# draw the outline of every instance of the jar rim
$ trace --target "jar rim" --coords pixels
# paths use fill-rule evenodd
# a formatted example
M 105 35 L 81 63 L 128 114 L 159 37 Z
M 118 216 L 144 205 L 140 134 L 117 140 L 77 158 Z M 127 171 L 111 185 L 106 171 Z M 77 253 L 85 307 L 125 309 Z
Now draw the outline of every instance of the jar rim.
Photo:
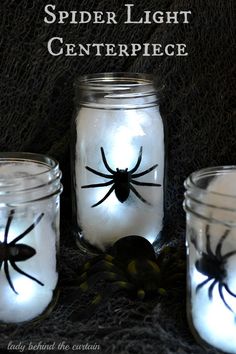
M 184 185 L 186 189 L 185 198 L 183 205 L 186 212 L 195 215 L 196 217 L 204 219 L 208 221 L 224 225 L 228 227 L 235 227 L 236 225 L 235 215 L 236 209 L 236 195 L 227 193 L 220 192 L 207 188 L 211 185 L 211 181 L 214 183 L 213 179 L 219 177 L 228 176 L 232 173 L 236 174 L 236 165 L 228 165 L 226 166 L 218 166 L 205 168 L 194 172 L 185 180 Z M 226 182 L 223 180 L 214 186 L 221 187 Z M 228 181 L 231 185 L 231 180 Z
M 23 162 L 21 163 L 28 162 L 35 163 L 43 165 L 49 169 L 37 173 L 33 173 L 23 177 L 22 176 L 18 176 L 10 177 L 11 182 L 13 182 L 23 178 L 25 179 L 29 178 L 36 177 L 46 174 L 49 172 L 57 172 L 59 169 L 59 164 L 57 160 L 47 155 L 40 154 L 36 153 L 24 152 L 1 152 L 0 155 L 0 166 L 2 162 Z M 0 182 L 1 180 L 1 175 L 0 177 Z M 9 181 L 9 176 L 8 179 Z
M 215 166 L 201 169 L 194 172 L 189 175 L 184 182 L 184 185 L 187 190 L 192 189 L 199 192 L 204 194 L 205 193 L 212 195 L 219 196 L 227 198 L 235 198 L 236 200 L 236 194 L 234 195 L 212 191 L 208 190 L 197 185 L 197 183 L 200 179 L 208 177 L 215 177 L 220 175 L 227 174 L 233 171 L 236 173 L 236 165 L 228 165 L 222 166 L 224 165 L 220 166 Z
M 75 87 L 79 87 L 80 89 L 91 90 L 102 90 L 106 89 L 121 90 L 126 90 L 132 88 L 137 88 L 137 89 L 141 87 L 151 91 L 155 91 L 153 85 L 153 80 L 151 74 L 144 73 L 120 72 L 102 72 L 104 73 L 87 74 L 79 76 L 75 81 Z M 116 86 L 114 85 L 116 82 Z
M 62 174 L 59 168 L 59 163 L 54 158 L 41 154 L 22 152 L 4 152 L 0 154 L 0 168 L 2 163 L 2 165 L 5 170 L 6 174 L 0 177 L 0 204 L 4 204 L 7 200 L 12 203 L 23 204 L 43 200 L 61 193 L 63 188 L 61 182 L 60 184 Z M 7 168 L 11 163 L 13 166 Z M 14 164 L 16 168 L 14 172 Z M 43 170 L 39 168 L 43 166 Z
M 159 105 L 159 95 L 161 92 L 162 88 L 157 88 L 154 84 L 153 78 L 151 74 L 122 72 L 106 72 L 104 73 L 98 73 L 79 76 L 75 81 L 74 85 L 75 89 L 75 103 L 78 103 L 82 106 L 91 107 L 100 109 L 124 109 L 146 108 Z

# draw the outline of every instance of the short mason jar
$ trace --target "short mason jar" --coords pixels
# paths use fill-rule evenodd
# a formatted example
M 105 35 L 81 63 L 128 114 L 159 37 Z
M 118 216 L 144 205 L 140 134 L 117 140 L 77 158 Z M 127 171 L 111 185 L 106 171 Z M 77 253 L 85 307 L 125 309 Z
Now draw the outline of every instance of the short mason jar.
M 43 155 L 27 153 L 0 153 L 0 323 L 19 323 L 39 319 L 50 312 L 57 297 L 58 270 L 57 263 L 57 258 L 59 243 L 59 196 L 62 190 L 61 175 L 57 161 Z
M 104 73 L 80 77 L 75 84 L 76 94 L 75 98 L 76 112 L 72 125 L 72 150 L 73 200 L 74 227 L 77 243 L 82 251 L 94 253 L 103 252 L 117 240 L 127 235 L 137 235 L 145 237 L 152 243 L 159 239 L 163 225 L 164 210 L 165 142 L 163 120 L 159 111 L 158 95 L 150 75 L 131 73 Z
M 236 348 L 236 166 L 221 166 L 201 170 L 191 174 L 185 182 L 186 189 L 184 207 L 186 211 L 187 223 L 186 239 L 188 264 L 187 274 L 188 290 L 187 313 L 191 330 L 198 341 L 204 345 L 209 344 L 227 353 L 236 354 Z

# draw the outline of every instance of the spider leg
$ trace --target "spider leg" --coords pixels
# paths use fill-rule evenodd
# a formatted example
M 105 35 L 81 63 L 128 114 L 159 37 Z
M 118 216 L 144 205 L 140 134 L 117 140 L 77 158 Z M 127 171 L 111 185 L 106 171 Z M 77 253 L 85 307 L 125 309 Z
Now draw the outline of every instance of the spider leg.
M 13 216 L 15 212 L 14 210 L 11 210 L 9 214 L 5 230 L 4 235 L 4 243 L 7 244 L 7 240 L 10 227 L 11 223 L 13 219 Z
M 114 257 L 109 254 L 104 254 L 106 255 L 100 255 L 88 260 L 81 266 L 79 270 L 79 274 L 83 274 L 85 272 L 89 271 L 93 268 L 96 267 L 102 263 L 102 269 L 104 269 L 103 267 L 105 266 L 106 270 L 108 266 L 108 268 L 112 268 L 113 267 L 113 263 Z M 99 266 L 99 270 L 100 270 L 100 266 Z
M 134 181 L 136 180 L 131 179 L 131 183 L 132 183 L 136 185 L 145 186 L 161 186 L 161 184 L 150 183 L 144 182 Z
M 119 281 L 123 280 L 123 276 L 115 272 L 107 271 L 101 271 L 103 272 L 99 272 L 92 274 L 88 274 L 84 273 L 78 280 L 78 285 L 73 282 L 73 286 L 77 286 L 79 285 L 80 290 L 84 292 L 88 291 L 91 284 L 95 284 L 100 280 L 113 282 L 115 281 Z
M 14 245 L 20 240 L 33 230 L 37 225 L 40 221 L 44 215 L 44 213 L 43 213 L 39 215 L 32 225 L 31 225 L 21 234 L 8 244 L 10 245 Z
M 102 274 L 102 276 L 105 272 L 106 274 L 109 278 L 109 273 L 110 274 L 112 278 L 112 274 L 116 274 L 118 278 L 118 276 L 124 276 L 124 272 L 119 269 L 116 264 L 114 264 L 111 256 L 106 256 L 106 257 L 107 258 L 98 260 L 98 262 L 94 263 L 92 263 L 89 261 L 83 266 L 81 270 L 82 272 L 77 280 L 80 283 L 87 279 L 92 277 L 97 274 Z M 109 260 L 109 257 L 110 257 L 111 260 Z
M 217 280 L 214 280 L 210 286 L 208 290 L 208 295 L 210 300 L 212 300 L 213 296 L 213 290 L 216 284 L 217 284 Z
M 207 278 L 205 281 L 204 281 L 201 283 L 197 285 L 196 289 L 196 293 L 206 284 L 211 280 L 212 280 L 212 277 Z
M 84 167 L 89 171 L 99 176 L 107 178 L 113 178 L 113 176 L 111 175 L 105 174 L 95 170 L 94 169 L 89 167 L 89 166 Z
M 94 207 L 95 207 L 99 205 L 105 201 L 114 190 L 115 188 L 115 186 L 113 185 L 106 194 L 100 201 L 93 205 L 91 206 Z
M 216 255 L 219 259 L 221 256 L 221 251 L 223 242 L 228 235 L 230 231 L 228 228 L 224 233 L 222 237 L 221 237 L 219 242 L 216 248 Z
M 159 165 L 157 164 L 154 165 L 148 169 L 142 172 L 135 174 L 132 175 L 133 178 L 137 178 L 147 174 L 153 170 Z
M 114 174 L 116 172 L 112 169 L 110 169 L 112 168 L 108 165 L 105 154 L 103 147 L 101 147 L 101 153 L 103 162 L 106 168 L 110 173 Z
M 95 313 L 96 313 L 97 307 L 101 305 L 103 303 L 108 299 L 113 297 L 116 292 L 120 290 L 121 291 L 123 290 L 132 291 L 134 290 L 134 286 L 130 283 L 125 280 L 123 281 L 116 281 L 104 286 L 103 290 L 96 293 L 89 305 L 84 311 L 79 310 L 73 311 L 71 316 L 70 317 L 71 321 L 76 321 L 81 320 L 81 317 L 89 318 L 90 317 Z
M 232 251 L 227 253 L 222 257 L 224 261 L 226 259 L 230 257 L 231 257 L 231 256 L 236 254 L 236 251 Z
M 115 263 L 113 263 L 114 258 L 111 255 L 107 254 L 104 256 L 98 256 L 86 262 L 78 271 L 78 277 L 71 281 L 66 280 L 62 282 L 63 286 L 77 287 L 79 284 L 81 291 L 87 291 L 90 285 L 91 284 L 95 284 L 99 279 L 115 281 L 116 280 L 122 280 L 124 277 L 124 273 L 117 267 Z
M 139 167 L 142 159 L 142 147 L 140 147 L 138 159 L 135 166 L 134 167 L 134 168 L 129 171 L 132 175 Z
M 149 205 L 151 205 L 151 203 L 150 203 L 143 198 L 131 184 L 130 183 L 130 188 L 137 197 L 143 202 Z
M 8 262 L 6 261 L 4 261 L 4 269 L 7 280 L 10 286 L 14 293 L 18 295 L 18 291 L 17 293 L 16 291 L 11 280 L 9 272 Z
M 135 288 L 133 284 L 128 282 L 129 281 L 124 280 L 122 281 L 116 281 L 111 284 L 113 286 L 111 286 L 113 291 L 125 289 L 128 290 L 133 290 Z
M 44 284 L 37 279 L 21 270 L 15 263 L 14 261 L 10 260 L 10 263 L 14 270 L 21 274 L 26 276 L 27 277 L 38 283 L 39 285 L 44 286 Z
M 225 287 L 226 290 L 229 291 L 230 295 L 232 295 L 233 294 L 233 296 L 236 296 L 232 293 L 231 294 L 231 292 L 228 288 L 226 284 L 219 283 L 218 289 L 219 287 L 219 293 L 222 300 L 227 308 L 232 312 L 233 312 L 232 308 L 228 305 L 224 298 L 223 292 L 222 288 Z
M 226 290 L 231 296 L 236 297 L 236 294 L 235 294 L 231 291 L 227 285 L 227 284 L 224 283 L 223 286 L 224 286 Z
M 113 184 L 114 182 L 112 179 L 111 181 L 103 183 L 94 184 L 82 186 L 81 188 L 93 188 L 107 186 Z
M 209 224 L 207 224 L 206 227 L 205 231 L 207 243 L 206 241 L 206 247 L 207 253 L 214 257 L 215 257 L 215 256 L 212 251 L 211 249 L 210 240 L 209 227 L 210 229 Z

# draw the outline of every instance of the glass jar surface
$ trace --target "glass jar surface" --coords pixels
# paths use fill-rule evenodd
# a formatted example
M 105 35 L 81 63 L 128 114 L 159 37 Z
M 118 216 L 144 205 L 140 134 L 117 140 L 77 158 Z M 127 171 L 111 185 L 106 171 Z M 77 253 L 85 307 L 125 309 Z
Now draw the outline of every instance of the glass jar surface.
M 57 293 L 58 272 L 57 267 L 57 258 L 59 243 L 59 196 L 62 190 L 61 175 L 57 161 L 43 155 L 27 153 L 0 153 L 0 285 L 0 323 L 19 323 L 38 319 L 49 313 L 56 299 Z
M 203 169 L 191 174 L 185 182 L 186 189 L 184 206 L 186 213 L 187 226 L 186 235 L 186 240 L 188 264 L 187 275 L 188 290 L 187 311 L 190 328 L 198 341 L 204 345 L 210 344 L 226 353 L 236 354 L 236 348 L 236 235 L 236 166 L 222 166 Z
M 152 243 L 157 240 L 162 230 L 164 213 L 164 169 L 165 165 L 164 126 L 159 110 L 157 93 L 151 79 L 148 75 L 127 73 L 105 73 L 81 77 L 76 83 L 76 113 L 72 125 L 72 154 L 73 184 L 75 232 L 79 247 L 85 251 L 92 250 L 104 251 L 120 238 L 130 235 L 139 235 L 145 237 Z

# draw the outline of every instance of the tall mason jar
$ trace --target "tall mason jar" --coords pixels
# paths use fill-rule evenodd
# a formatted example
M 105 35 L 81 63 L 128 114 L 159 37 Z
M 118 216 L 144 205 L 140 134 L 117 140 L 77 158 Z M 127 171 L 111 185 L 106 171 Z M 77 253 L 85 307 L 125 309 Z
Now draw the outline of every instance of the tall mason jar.
M 120 238 L 130 235 L 139 235 L 145 237 L 152 243 L 159 238 L 163 227 L 164 205 L 164 190 L 165 148 L 163 120 L 159 111 L 158 96 L 151 79 L 148 75 L 131 73 L 105 73 L 80 77 L 75 84 L 76 94 L 75 98 L 76 112 L 72 127 L 72 149 L 73 191 L 74 205 L 73 209 L 75 226 L 74 228 L 78 245 L 84 252 L 95 252 L 104 251 Z
M 0 160 L 0 323 L 19 323 L 37 319 L 49 313 L 52 308 L 57 296 L 58 271 L 57 262 L 57 257 L 59 242 L 59 196 L 62 190 L 60 181 L 61 175 L 58 164 L 55 160 L 43 155 L 24 153 L 0 153 Z
M 190 327 L 197 340 L 204 345 L 209 344 L 227 353 L 236 354 L 236 348 L 236 166 L 224 166 L 204 169 L 191 174 L 185 182 L 186 192 L 184 205 L 187 217 L 187 225 L 186 238 L 188 265 L 187 274 L 188 292 L 187 311 Z

